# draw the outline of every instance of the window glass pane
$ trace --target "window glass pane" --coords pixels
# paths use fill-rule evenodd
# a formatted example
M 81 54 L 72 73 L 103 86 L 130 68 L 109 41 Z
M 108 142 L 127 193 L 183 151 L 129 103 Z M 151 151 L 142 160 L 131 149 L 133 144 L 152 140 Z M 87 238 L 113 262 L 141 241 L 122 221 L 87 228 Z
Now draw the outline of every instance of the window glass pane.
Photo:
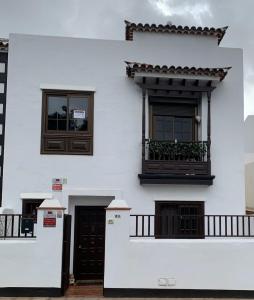
M 164 140 L 173 140 L 173 117 L 165 116 L 155 116 L 154 119 L 154 139 L 163 141 Z
M 67 130 L 66 126 L 67 128 L 67 120 L 65 119 L 58 119 L 58 126 L 57 130 L 62 131 L 62 130 L 65 131 Z
M 57 130 L 57 120 L 55 119 L 48 119 L 48 130 Z
M 67 97 L 63 96 L 48 96 L 48 102 L 47 100 L 48 108 L 48 130 L 66 130 L 66 126 L 67 120 L 66 121 L 67 115 Z
M 174 123 L 174 131 L 175 139 L 178 141 L 192 141 L 193 137 L 193 122 L 192 118 L 175 118 Z
M 71 96 L 69 99 L 69 130 L 74 131 L 87 131 L 88 129 L 88 97 L 86 96 Z

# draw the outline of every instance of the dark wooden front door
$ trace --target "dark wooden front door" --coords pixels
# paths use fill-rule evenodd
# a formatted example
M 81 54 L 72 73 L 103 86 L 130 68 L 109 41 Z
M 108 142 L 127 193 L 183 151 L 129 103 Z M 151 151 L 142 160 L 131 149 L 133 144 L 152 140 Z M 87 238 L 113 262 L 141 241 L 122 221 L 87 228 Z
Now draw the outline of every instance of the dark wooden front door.
M 75 215 L 75 242 L 74 265 L 74 275 L 76 280 L 92 280 L 103 279 L 104 275 L 104 261 L 105 239 L 105 207 L 99 206 L 76 206 Z

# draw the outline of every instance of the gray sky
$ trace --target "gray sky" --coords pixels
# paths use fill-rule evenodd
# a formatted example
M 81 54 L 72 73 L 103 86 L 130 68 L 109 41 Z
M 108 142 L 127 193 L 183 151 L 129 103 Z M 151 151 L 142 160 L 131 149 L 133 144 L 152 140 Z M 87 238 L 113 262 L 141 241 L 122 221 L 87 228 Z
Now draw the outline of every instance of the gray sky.
M 24 33 L 50 35 L 70 36 L 109 39 L 124 39 L 124 19 L 136 22 L 165 24 L 168 20 L 177 25 L 195 25 L 213 27 L 221 27 L 229 24 L 229 28 L 220 46 L 231 47 L 239 47 L 244 49 L 245 97 L 245 117 L 249 114 L 254 114 L 254 20 L 253 12 L 254 10 L 254 0 L 0 0 L 0 37 L 8 37 L 8 33 Z

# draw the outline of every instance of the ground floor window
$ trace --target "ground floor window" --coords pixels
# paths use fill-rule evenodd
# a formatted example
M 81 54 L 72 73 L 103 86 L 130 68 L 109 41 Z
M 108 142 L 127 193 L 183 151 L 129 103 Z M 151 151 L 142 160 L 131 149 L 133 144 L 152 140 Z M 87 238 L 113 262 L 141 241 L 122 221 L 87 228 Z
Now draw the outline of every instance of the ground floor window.
M 155 237 L 158 238 L 204 238 L 204 202 L 198 201 L 175 201 L 177 202 L 169 201 L 156 201 L 155 212 Z
M 45 199 L 23 199 L 22 204 L 22 215 L 28 216 L 33 218 L 35 222 L 36 220 L 37 222 L 37 209 L 41 204 L 44 200 Z

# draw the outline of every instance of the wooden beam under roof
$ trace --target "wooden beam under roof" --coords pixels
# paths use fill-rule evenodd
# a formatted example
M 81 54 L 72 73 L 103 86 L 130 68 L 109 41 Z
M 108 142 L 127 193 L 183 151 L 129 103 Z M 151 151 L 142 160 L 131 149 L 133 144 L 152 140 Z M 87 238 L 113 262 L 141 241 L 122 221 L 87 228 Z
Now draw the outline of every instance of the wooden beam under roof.
M 199 86 L 199 80 L 195 80 L 194 84 L 192 85 L 196 86 Z
M 149 90 L 148 93 L 149 96 L 163 97 L 170 98 L 181 98 L 192 99 L 196 99 L 201 97 L 200 93 L 198 94 L 197 94 L 194 92 L 186 94 L 181 94 L 181 95 L 177 92 L 171 92 L 167 90 L 162 91 L 158 90 L 155 93 L 153 90 Z
M 173 86 L 162 84 L 158 85 L 152 84 L 146 84 L 136 83 L 143 89 L 161 90 L 184 91 L 189 91 L 204 92 L 214 91 L 215 87 L 209 86 L 190 86 L 186 85 L 184 86 L 177 84 L 179 85 L 171 85 Z

